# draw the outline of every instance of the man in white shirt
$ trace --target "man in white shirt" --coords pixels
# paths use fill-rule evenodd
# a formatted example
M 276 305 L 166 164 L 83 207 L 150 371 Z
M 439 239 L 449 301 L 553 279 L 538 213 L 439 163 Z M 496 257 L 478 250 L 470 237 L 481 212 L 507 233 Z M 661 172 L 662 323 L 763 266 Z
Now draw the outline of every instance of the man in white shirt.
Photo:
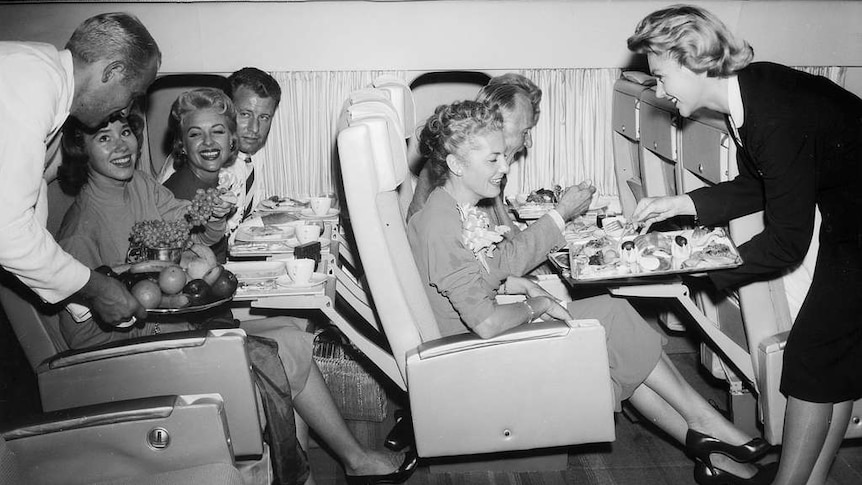
M 18 42 L 0 42 L 0 207 L 0 266 L 16 276 L 47 302 L 55 303 L 66 300 L 82 303 L 91 308 L 102 322 L 113 324 L 127 321 L 131 317 L 143 318 L 147 313 L 120 282 L 89 269 L 61 249 L 45 227 L 47 216 L 46 183 L 54 176 L 46 171 L 46 147 L 51 145 L 67 117 L 72 115 L 89 127 L 96 129 L 114 114 L 128 108 L 134 98 L 143 94 L 156 75 L 161 59 L 161 54 L 155 41 L 138 19 L 124 13 L 108 13 L 87 19 L 75 31 L 63 51 L 49 44 Z
M 262 70 L 251 67 L 245 67 L 235 72 L 228 77 L 225 89 L 234 104 L 236 111 L 237 131 L 239 150 L 235 163 L 221 171 L 230 174 L 231 181 L 230 186 L 237 197 L 236 211 L 228 220 L 228 229 L 232 233 L 257 205 L 260 201 L 260 163 L 252 158 L 266 144 L 275 112 L 280 102 L 281 90 L 276 80 Z M 173 159 L 169 156 L 157 179 L 163 183 L 174 173 Z

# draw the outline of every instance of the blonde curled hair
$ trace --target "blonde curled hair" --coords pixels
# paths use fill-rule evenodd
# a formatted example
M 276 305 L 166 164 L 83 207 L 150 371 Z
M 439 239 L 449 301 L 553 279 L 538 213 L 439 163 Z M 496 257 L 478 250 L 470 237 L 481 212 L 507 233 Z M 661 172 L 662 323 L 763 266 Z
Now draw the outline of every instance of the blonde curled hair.
M 745 41 L 736 37 L 717 16 L 699 7 L 688 5 L 676 5 L 651 13 L 638 24 L 633 35 L 627 39 L 628 48 L 635 53 L 644 54 L 651 53 L 660 56 L 667 55 L 683 66 L 696 73 L 706 72 L 710 77 L 726 77 L 746 67 L 752 61 L 754 54 L 752 47 Z
M 436 108 L 434 114 L 428 118 L 420 134 L 419 147 L 420 152 L 430 165 L 432 185 L 436 187 L 444 184 L 448 176 L 448 167 L 446 159 L 449 154 L 455 154 L 472 146 L 473 137 L 490 132 L 502 130 L 503 123 L 502 116 L 498 109 L 481 102 L 467 100 L 453 103 L 449 105 L 441 105 Z

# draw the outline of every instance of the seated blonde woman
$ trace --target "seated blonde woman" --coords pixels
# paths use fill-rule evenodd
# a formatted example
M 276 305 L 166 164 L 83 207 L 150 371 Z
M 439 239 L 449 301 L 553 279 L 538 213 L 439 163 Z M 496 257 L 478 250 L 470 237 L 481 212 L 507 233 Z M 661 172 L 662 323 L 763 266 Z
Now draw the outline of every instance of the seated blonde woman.
M 65 154 L 59 177 L 64 190 L 78 194 L 64 220 L 57 238 L 63 248 L 92 269 L 102 265 L 113 266 L 125 262 L 131 228 L 136 221 L 178 218 L 190 202 L 178 199 L 151 176 L 134 168 L 138 162 L 143 120 L 133 113 L 127 118 L 113 120 L 94 133 L 89 133 L 80 125 L 71 120 L 64 129 L 63 139 Z M 326 386 L 320 371 L 312 359 L 312 335 L 298 328 L 290 317 L 275 317 L 242 322 L 240 326 L 250 334 L 270 338 L 278 343 L 278 354 L 290 384 L 291 394 L 296 411 L 335 453 L 341 461 L 350 484 L 402 483 L 416 468 L 416 454 L 392 453 L 368 449 L 358 442 L 347 427 Z M 93 319 L 77 322 L 62 311 L 61 322 L 63 334 L 71 348 L 76 349 L 153 334 L 158 324 L 140 322 L 130 329 L 103 328 Z M 221 91 L 206 93 L 184 93 L 181 98 L 202 96 L 213 103 L 197 105 L 196 111 L 210 115 L 217 114 L 222 123 L 234 118 L 233 107 Z M 206 225 L 205 230 L 195 237 L 202 243 L 211 244 L 223 237 L 225 231 L 224 216 L 231 208 L 229 203 L 219 204 L 216 220 Z M 229 139 L 235 139 L 234 131 L 227 130 L 227 142 L 223 146 L 214 140 L 207 143 L 207 149 L 195 149 L 196 156 L 218 153 L 219 164 L 230 156 Z M 181 323 L 161 324 L 162 331 L 180 331 L 190 327 Z M 190 119 L 183 117 L 181 125 L 188 131 Z M 314 484 L 313 477 L 309 476 L 306 484 Z
M 662 349 L 663 340 L 626 301 L 605 295 L 576 300 L 564 307 L 533 281 L 521 276 L 545 258 L 549 250 L 562 239 L 560 228 L 546 220 L 542 231 L 524 231 L 507 240 L 508 233 L 496 234 L 485 213 L 476 207 L 479 201 L 499 196 L 501 180 L 509 170 L 499 110 L 478 102 L 466 101 L 438 107 L 421 132 L 420 151 L 430 164 L 432 182 L 435 186 L 425 206 L 409 220 L 408 235 L 416 263 L 442 335 L 472 332 L 483 338 L 490 338 L 516 326 L 528 324 L 538 317 L 555 319 L 592 318 L 599 320 L 606 330 L 611 377 L 619 411 L 621 401 L 629 400 L 641 413 L 684 446 L 697 461 L 695 476 L 699 483 L 714 483 L 701 467 L 718 467 L 746 479 L 738 483 L 766 483 L 774 469 L 760 469 L 748 463 L 762 457 L 770 447 L 762 438 L 753 438 L 732 425 L 684 380 Z M 494 298 L 500 293 L 526 295 L 524 302 L 498 305 Z M 584 186 L 568 189 L 586 193 L 580 199 L 580 212 L 588 208 L 593 190 Z M 476 238 L 477 228 L 486 230 L 483 238 Z M 494 238 L 499 244 L 488 244 Z

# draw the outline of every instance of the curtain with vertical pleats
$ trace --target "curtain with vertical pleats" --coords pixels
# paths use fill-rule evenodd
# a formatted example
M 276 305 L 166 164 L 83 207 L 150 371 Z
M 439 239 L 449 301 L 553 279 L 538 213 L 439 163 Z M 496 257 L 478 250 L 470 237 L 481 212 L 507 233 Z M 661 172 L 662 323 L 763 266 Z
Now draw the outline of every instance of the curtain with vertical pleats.
M 808 73 L 825 77 L 843 87 L 845 82 L 846 67 L 840 66 L 794 66 L 794 68 Z
M 336 192 L 333 186 L 333 163 L 336 150 L 336 124 L 344 102 L 351 91 L 370 86 L 373 80 L 384 74 L 392 75 L 404 79 L 405 71 L 314 71 L 310 72 L 277 72 L 271 73 L 282 88 L 282 98 L 274 118 L 269 138 L 265 146 L 254 158 L 261 162 L 263 183 L 261 189 L 265 196 L 277 195 L 310 196 Z
M 533 146 L 521 160 L 512 166 L 506 191 L 508 195 L 528 192 L 542 187 L 567 186 L 587 180 L 595 185 L 599 196 L 617 196 L 612 145 L 612 105 L 614 84 L 622 70 L 614 68 L 579 68 L 575 69 L 532 69 L 517 71 L 532 80 L 542 89 L 541 116 L 533 134 Z M 283 93 L 268 142 L 256 157 L 262 161 L 263 191 L 265 195 L 287 195 L 300 196 L 334 192 L 333 171 L 336 149 L 336 125 L 344 100 L 351 91 L 370 86 L 374 79 L 385 74 L 410 81 L 407 71 L 380 71 L 344 71 L 276 72 L 272 74 L 282 87 Z M 796 67 L 828 78 L 843 86 L 846 68 L 834 66 Z
M 524 193 L 543 187 L 548 188 L 558 185 L 564 187 L 583 181 L 590 181 L 596 186 L 598 195 L 613 195 L 617 194 L 613 165 L 611 116 L 614 83 L 620 76 L 620 69 L 536 69 L 519 71 L 542 88 L 541 116 L 533 132 L 533 146 L 521 160 L 512 167 L 507 188 L 508 193 Z

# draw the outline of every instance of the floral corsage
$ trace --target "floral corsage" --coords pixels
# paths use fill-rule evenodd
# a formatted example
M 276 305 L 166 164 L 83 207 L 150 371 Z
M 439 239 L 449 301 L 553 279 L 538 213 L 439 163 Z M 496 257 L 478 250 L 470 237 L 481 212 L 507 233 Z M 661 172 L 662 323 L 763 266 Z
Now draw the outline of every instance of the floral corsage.
M 497 225 L 492 228 L 488 214 L 475 206 L 464 206 L 459 204 L 457 208 L 462 222 L 462 240 L 466 247 L 471 250 L 478 261 L 482 264 L 486 271 L 489 271 L 486 259 L 492 257 L 497 243 L 503 240 L 503 235 L 511 229 L 505 225 Z

